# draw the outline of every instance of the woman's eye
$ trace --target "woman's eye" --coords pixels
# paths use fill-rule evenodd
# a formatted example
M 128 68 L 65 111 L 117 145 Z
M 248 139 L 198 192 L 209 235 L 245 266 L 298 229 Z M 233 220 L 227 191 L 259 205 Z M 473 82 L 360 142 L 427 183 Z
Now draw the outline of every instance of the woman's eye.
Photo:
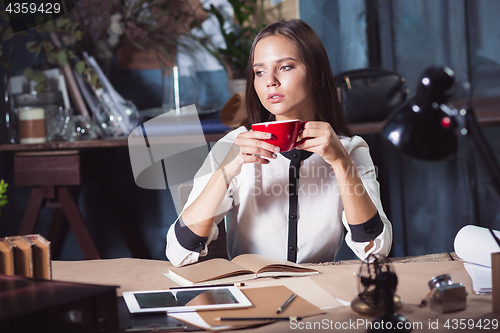
M 280 69 L 284 71 L 287 71 L 293 68 L 293 66 L 281 66 Z
M 255 76 L 261 76 L 263 73 L 263 71 L 256 71 L 254 72 Z

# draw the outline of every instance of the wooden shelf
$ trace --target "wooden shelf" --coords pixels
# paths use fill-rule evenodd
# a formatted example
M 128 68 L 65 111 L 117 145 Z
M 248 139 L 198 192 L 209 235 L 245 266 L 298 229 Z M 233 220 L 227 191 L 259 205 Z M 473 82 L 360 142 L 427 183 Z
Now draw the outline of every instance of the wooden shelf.
M 125 147 L 128 145 L 128 138 L 115 138 L 112 139 L 80 141 L 66 142 L 68 141 L 54 142 L 50 142 L 38 144 L 4 144 L 0 145 L 0 151 L 11 151 L 15 152 L 26 151 L 42 151 L 65 150 L 77 150 L 95 148 L 102 148 Z M 197 136 L 189 135 L 184 135 L 180 136 L 172 136 L 171 144 L 178 143 L 184 143 L 197 142 Z M 216 142 L 227 133 L 217 133 L 215 134 L 206 134 L 205 137 L 206 142 Z
M 115 139 L 96 140 L 67 142 L 52 142 L 40 144 L 6 144 L 0 145 L 0 151 L 11 151 L 15 152 L 22 151 L 47 151 L 58 150 L 100 148 L 125 147 L 128 145 L 128 138 L 117 138 Z M 495 96 L 491 97 L 477 97 L 473 99 L 473 106 L 479 125 L 485 127 L 500 126 L 500 96 Z M 382 131 L 385 122 L 368 122 L 366 123 L 355 123 L 350 126 L 353 134 L 376 134 Z M 184 143 L 197 142 L 197 136 L 189 135 L 180 135 L 169 137 L 172 143 Z M 214 134 L 205 134 L 205 142 L 216 142 L 227 133 L 216 133 Z M 457 107 L 465 106 L 465 100 L 456 100 L 452 103 Z

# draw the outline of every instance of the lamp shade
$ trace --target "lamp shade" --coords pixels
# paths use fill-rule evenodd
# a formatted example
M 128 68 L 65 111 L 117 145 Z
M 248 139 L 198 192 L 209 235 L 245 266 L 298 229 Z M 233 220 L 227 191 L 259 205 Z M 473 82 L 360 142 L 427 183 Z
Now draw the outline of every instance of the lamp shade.
M 441 110 L 440 105 L 446 103 L 449 97 L 448 90 L 454 85 L 454 75 L 450 68 L 444 67 L 430 67 L 423 72 L 418 83 L 415 96 L 406 102 L 392 113 L 382 131 L 383 138 L 387 140 L 395 147 L 402 152 L 413 157 L 425 160 L 439 160 L 449 158 L 455 155 L 457 151 L 457 135 L 455 130 L 456 126 L 454 119 Z

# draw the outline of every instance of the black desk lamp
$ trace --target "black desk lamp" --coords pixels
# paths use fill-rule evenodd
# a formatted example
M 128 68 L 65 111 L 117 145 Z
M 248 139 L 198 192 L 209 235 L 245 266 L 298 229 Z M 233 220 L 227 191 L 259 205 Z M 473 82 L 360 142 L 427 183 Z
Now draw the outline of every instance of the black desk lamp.
M 483 135 L 478 125 L 473 111 L 470 84 L 466 82 L 458 86 L 454 85 L 455 80 L 453 71 L 446 67 L 430 67 L 423 72 L 418 83 L 415 96 L 406 102 L 390 116 L 382 131 L 382 137 L 387 140 L 397 149 L 410 156 L 425 160 L 440 160 L 452 157 L 457 153 L 458 134 L 471 139 L 475 149 L 478 153 L 482 161 L 488 176 L 488 187 L 500 205 L 500 168 L 494 154 Z M 451 96 L 461 86 L 465 87 L 467 94 L 467 107 L 458 110 L 448 102 Z

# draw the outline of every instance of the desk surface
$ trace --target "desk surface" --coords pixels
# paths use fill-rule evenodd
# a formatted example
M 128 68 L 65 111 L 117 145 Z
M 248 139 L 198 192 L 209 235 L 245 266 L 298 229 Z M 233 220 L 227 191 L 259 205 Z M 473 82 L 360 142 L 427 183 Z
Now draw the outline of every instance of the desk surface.
M 423 326 L 413 332 L 450 332 L 444 325 L 448 319 L 451 325 L 453 320 L 468 320 L 473 319 L 476 323 L 481 319 L 496 319 L 500 321 L 500 314 L 492 313 L 491 295 L 475 295 L 472 290 L 472 282 L 464 268 L 462 262 L 453 260 L 449 255 L 434 255 L 418 257 L 414 260 L 394 260 L 392 264 L 394 269 L 398 275 L 398 282 L 397 294 L 404 300 L 404 306 L 399 312 L 416 325 L 420 322 Z M 118 295 L 125 291 L 154 290 L 176 286 L 173 282 L 161 275 L 167 272 L 172 265 L 167 261 L 122 258 L 118 259 L 82 261 L 53 261 L 53 279 L 58 280 L 98 284 L 119 285 Z M 433 311 L 429 307 L 417 308 L 421 300 L 429 291 L 427 284 L 431 277 L 446 273 L 451 274 L 454 283 L 462 282 L 468 291 L 467 309 L 459 312 L 444 314 Z M 354 273 L 359 271 L 360 261 L 354 261 L 331 264 L 314 265 L 323 274 L 315 275 L 310 277 L 313 281 L 337 298 L 351 302 L 358 293 L 357 280 Z M 342 323 L 357 322 L 357 320 L 371 322 L 372 318 L 355 313 L 349 306 L 325 310 L 326 314 L 307 318 L 303 322 L 312 325 L 320 325 L 325 322 Z M 284 332 L 293 331 L 288 322 L 281 322 L 252 329 L 251 332 Z M 345 331 L 354 332 L 365 332 L 366 326 L 351 328 Z M 439 321 L 439 329 L 429 330 L 429 321 L 435 322 Z M 273 283 L 279 284 L 281 279 L 267 279 Z M 251 287 L 256 281 L 248 281 L 247 285 Z

